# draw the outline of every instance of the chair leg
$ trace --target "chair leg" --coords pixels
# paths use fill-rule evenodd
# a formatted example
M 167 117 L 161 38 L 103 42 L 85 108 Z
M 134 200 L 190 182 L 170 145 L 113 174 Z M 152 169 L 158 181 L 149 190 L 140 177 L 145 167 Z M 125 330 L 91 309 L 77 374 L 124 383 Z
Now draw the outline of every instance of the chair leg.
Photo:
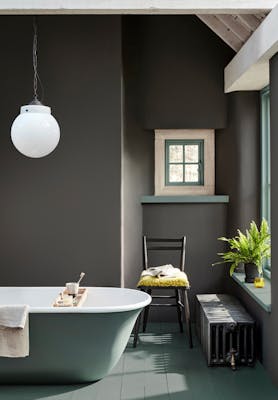
M 145 333 L 148 321 L 149 312 L 150 308 L 150 305 L 146 306 L 144 310 L 143 323 L 143 332 Z M 150 296 L 152 292 L 152 290 L 150 289 L 148 289 L 147 292 Z
M 189 343 L 189 347 L 192 348 L 193 346 L 192 334 L 191 323 L 190 310 L 187 291 L 185 288 L 184 293 L 184 306 L 186 325 L 187 331 Z
M 136 348 L 138 339 L 140 325 L 142 312 L 141 311 L 137 318 L 134 328 L 134 335 L 133 344 L 133 348 Z
M 175 289 L 176 298 L 177 310 L 178 316 L 178 320 L 180 328 L 180 329 L 181 334 L 183 331 L 182 314 L 180 303 L 181 303 L 180 289 Z

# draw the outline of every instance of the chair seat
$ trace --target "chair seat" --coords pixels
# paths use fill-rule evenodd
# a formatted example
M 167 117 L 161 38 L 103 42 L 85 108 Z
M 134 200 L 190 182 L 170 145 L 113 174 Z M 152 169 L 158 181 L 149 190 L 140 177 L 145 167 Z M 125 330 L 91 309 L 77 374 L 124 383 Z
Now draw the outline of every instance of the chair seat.
M 141 277 L 137 285 L 137 287 L 149 286 L 150 287 L 187 287 L 187 289 L 190 285 L 187 276 L 184 272 L 180 271 L 179 275 L 176 277 L 161 277 L 145 276 Z

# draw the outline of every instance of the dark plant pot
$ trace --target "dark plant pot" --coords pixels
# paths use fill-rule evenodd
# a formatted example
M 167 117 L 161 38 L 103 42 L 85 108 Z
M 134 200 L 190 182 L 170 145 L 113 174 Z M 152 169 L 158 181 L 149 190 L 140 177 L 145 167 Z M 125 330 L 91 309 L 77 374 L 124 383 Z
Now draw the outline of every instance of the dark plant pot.
M 245 282 L 248 283 L 254 283 L 255 278 L 260 276 L 259 275 L 258 269 L 256 265 L 252 263 L 246 263 L 245 265 L 244 263 L 245 273 Z

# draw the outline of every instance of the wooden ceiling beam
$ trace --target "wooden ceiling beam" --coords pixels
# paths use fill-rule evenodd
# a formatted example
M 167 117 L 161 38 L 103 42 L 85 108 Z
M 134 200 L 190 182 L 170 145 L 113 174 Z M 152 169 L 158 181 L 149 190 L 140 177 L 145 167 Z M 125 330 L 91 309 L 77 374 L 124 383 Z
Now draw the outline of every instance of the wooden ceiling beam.
M 245 42 L 250 36 L 252 32 L 236 18 L 235 19 L 233 15 L 226 15 L 220 14 L 222 15 L 217 15 L 217 18 L 221 21 L 243 42 Z
M 254 32 L 260 24 L 262 22 L 257 18 L 254 16 L 256 15 L 238 15 L 238 18 L 243 24 Z
M 256 19 L 257 18 L 262 22 L 265 18 L 267 15 L 267 13 L 258 13 L 260 14 L 255 14 Z
M 244 41 L 242 40 L 228 27 L 215 15 L 197 15 L 200 20 L 201 20 L 213 31 L 226 43 L 237 52 L 240 49 L 244 43 Z

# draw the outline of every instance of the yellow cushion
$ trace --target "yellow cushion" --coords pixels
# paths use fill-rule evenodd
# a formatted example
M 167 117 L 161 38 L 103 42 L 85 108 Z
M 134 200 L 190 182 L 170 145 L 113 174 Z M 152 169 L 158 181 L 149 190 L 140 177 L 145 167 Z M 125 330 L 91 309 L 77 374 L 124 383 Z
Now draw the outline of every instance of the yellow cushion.
M 170 286 L 189 287 L 190 285 L 187 276 L 184 272 L 180 272 L 178 277 L 161 277 L 145 276 L 141 277 L 137 285 L 137 287 L 145 286 L 162 287 Z

